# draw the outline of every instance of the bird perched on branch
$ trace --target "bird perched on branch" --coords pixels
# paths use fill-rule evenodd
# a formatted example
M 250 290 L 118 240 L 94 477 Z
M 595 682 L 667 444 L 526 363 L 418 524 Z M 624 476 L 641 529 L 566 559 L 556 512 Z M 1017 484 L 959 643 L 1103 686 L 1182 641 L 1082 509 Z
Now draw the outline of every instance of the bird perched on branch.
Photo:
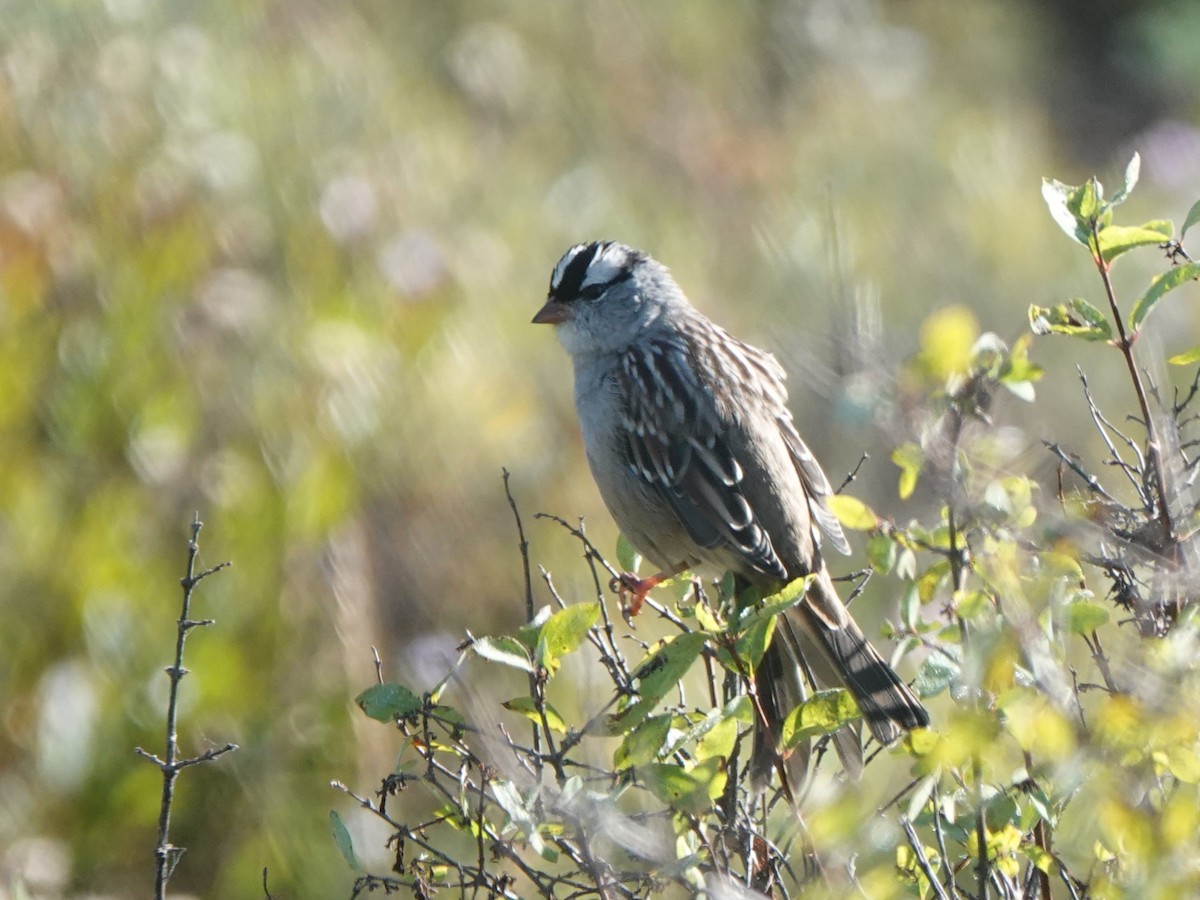
M 552 325 L 574 364 L 575 402 L 590 469 L 606 505 L 625 536 L 661 573 L 649 579 L 623 576 L 636 601 L 663 578 L 686 569 L 732 570 L 739 579 L 771 592 L 793 579 L 813 575 L 805 600 L 780 617 L 773 640 L 755 676 L 759 710 L 753 768 L 757 777 L 768 775 L 778 759 L 779 728 L 787 714 L 806 697 L 806 682 L 829 686 L 842 683 L 854 697 L 872 734 L 884 745 L 929 722 L 926 709 L 869 642 L 838 596 L 822 557 L 823 541 L 845 554 L 850 550 L 841 527 L 825 501 L 833 493 L 824 472 L 798 433 L 786 404 L 785 372 L 774 357 L 733 337 L 693 307 L 666 268 L 646 254 L 617 242 L 589 242 L 572 246 L 553 268 L 547 300 L 532 321 Z

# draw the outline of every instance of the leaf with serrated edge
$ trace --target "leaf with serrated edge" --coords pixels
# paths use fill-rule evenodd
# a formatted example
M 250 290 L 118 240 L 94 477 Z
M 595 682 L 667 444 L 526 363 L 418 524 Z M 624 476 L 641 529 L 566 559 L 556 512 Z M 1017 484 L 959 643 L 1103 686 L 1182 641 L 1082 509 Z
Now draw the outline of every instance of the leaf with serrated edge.
M 1129 327 L 1131 331 L 1137 332 L 1158 301 L 1167 293 L 1185 283 L 1200 276 L 1200 263 L 1189 263 L 1169 270 L 1153 279 L 1148 289 L 1136 302 L 1129 316 Z

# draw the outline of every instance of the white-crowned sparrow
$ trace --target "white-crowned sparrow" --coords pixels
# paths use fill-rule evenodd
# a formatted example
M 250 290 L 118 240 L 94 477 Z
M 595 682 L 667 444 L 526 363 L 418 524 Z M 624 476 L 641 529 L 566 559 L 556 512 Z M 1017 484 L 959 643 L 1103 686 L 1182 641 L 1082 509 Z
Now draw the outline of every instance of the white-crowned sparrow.
M 870 644 L 838 596 L 821 555 L 822 534 L 840 552 L 850 552 L 841 526 L 824 501 L 833 493 L 824 472 L 797 432 L 786 404 L 785 372 L 774 357 L 731 336 L 692 306 L 665 267 L 647 255 L 618 242 L 596 242 L 574 245 L 560 260 L 552 273 L 547 300 L 532 322 L 552 324 L 574 363 L 575 401 L 589 464 L 603 499 L 622 532 L 647 559 L 665 573 L 696 567 L 729 571 L 768 590 L 815 572 L 806 600 L 779 619 L 775 637 L 757 675 L 756 691 L 762 711 L 755 762 L 770 769 L 782 719 L 805 697 L 804 679 L 842 682 L 853 695 L 873 735 L 884 744 L 929 721 L 923 705 Z

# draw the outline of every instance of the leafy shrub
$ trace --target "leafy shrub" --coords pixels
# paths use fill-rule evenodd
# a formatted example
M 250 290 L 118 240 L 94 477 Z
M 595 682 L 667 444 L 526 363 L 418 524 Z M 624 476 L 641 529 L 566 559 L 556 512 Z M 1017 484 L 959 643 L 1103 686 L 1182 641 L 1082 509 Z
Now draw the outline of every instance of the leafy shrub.
M 751 676 L 773 634 L 775 615 L 804 598 L 803 580 L 768 598 L 733 596 L 730 579 L 710 586 L 679 579 L 648 602 L 665 634 L 647 640 L 626 632 L 610 615 L 606 588 L 619 574 L 577 525 L 555 519 L 580 544 L 596 590 L 591 602 L 566 604 L 542 571 L 554 604 L 535 611 L 527 543 L 517 514 L 526 580 L 527 624 L 511 635 L 467 637 L 456 669 L 425 694 L 381 681 L 358 697 L 365 714 L 398 728 L 404 739 L 399 761 L 373 796 L 354 796 L 391 829 L 395 864 L 390 875 L 361 875 L 353 893 L 407 891 L 420 898 L 447 887 L 502 896 L 642 897 L 684 892 L 720 897 L 787 895 L 801 885 L 817 894 L 924 897 L 1179 896 L 1200 894 L 1200 733 L 1194 480 L 1197 440 L 1189 436 L 1200 377 L 1168 400 L 1137 363 L 1133 344 L 1166 294 L 1200 277 L 1180 241 L 1200 217 L 1200 202 L 1190 210 L 1177 241 L 1170 221 L 1114 225 L 1113 214 L 1137 183 L 1136 155 L 1111 199 L 1095 178 L 1078 187 L 1047 180 L 1042 191 L 1055 221 L 1089 252 L 1099 275 L 1107 308 L 1079 299 L 1028 310 L 1032 333 L 1104 343 L 1127 369 L 1138 410 L 1122 428 L 1092 395 L 1082 371 L 1083 400 L 1107 451 L 1101 471 L 1058 442 L 1045 442 L 1059 466 L 1056 484 L 1041 485 L 1024 473 L 992 420 L 992 399 L 999 388 L 1031 402 L 1042 371 L 1029 357 L 1032 334 L 1009 346 L 953 307 L 931 316 L 903 382 L 925 397 L 910 434 L 892 453 L 904 501 L 923 483 L 941 502 L 933 521 L 890 522 L 845 494 L 834 505 L 844 526 L 865 532 L 868 563 L 849 597 L 874 575 L 894 580 L 900 615 L 884 631 L 896 643 L 892 661 L 917 660 L 916 688 L 932 705 L 934 725 L 869 758 L 862 786 L 838 774 L 828 736 L 858 716 L 845 691 L 818 692 L 790 714 L 783 732 L 788 748 L 810 753 L 810 777 L 804 786 L 755 788 L 747 776 L 754 704 Z M 1165 249 L 1169 265 L 1125 312 L 1109 275 L 1118 258 L 1146 245 Z M 519 672 L 525 688 L 498 711 L 474 685 L 504 670 Z M 587 648 L 606 686 L 579 697 L 580 667 L 566 664 Z M 333 813 L 334 836 L 348 863 L 358 866 L 349 832 Z M 637 570 L 637 556 L 623 542 L 616 551 L 620 569 Z M 459 668 L 472 656 L 485 666 L 460 680 Z M 425 813 L 411 797 L 420 790 L 434 799 Z M 1199 348 L 1171 361 L 1188 365 L 1200 360 Z

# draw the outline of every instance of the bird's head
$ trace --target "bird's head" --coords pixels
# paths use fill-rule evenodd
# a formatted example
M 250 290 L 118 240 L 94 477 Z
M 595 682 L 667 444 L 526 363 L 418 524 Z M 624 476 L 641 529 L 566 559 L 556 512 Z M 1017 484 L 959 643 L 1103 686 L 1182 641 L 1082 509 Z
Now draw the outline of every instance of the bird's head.
M 627 346 L 655 327 L 665 313 L 676 307 L 687 307 L 687 301 L 666 268 L 646 254 L 616 241 L 579 243 L 565 253 L 552 271 L 546 303 L 533 318 L 534 323 L 555 325 L 560 341 L 572 356 L 615 351 Z

